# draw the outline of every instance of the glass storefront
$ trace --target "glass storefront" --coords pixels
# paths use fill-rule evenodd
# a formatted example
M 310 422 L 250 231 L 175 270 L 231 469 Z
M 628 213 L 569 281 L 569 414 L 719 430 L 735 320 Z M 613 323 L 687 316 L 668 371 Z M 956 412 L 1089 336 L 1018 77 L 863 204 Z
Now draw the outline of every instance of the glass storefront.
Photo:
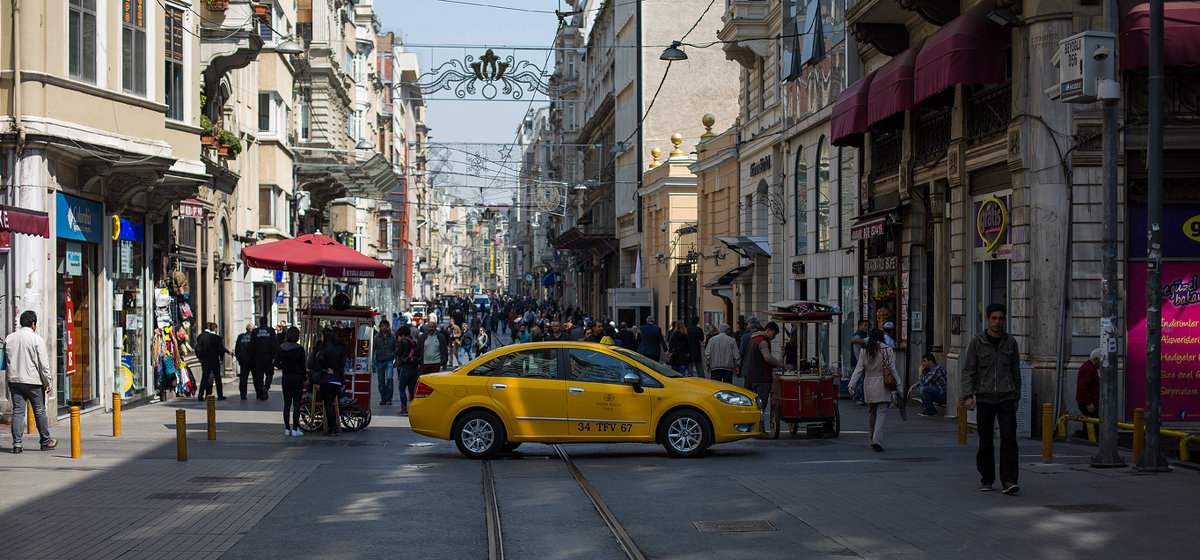
M 114 391 L 119 392 L 125 398 L 146 394 L 145 345 L 146 341 L 145 314 L 146 301 L 144 281 L 144 229 L 142 224 L 115 217 L 114 226 L 119 224 L 119 228 L 114 234 L 111 269 L 110 269 L 113 289 Z
M 103 235 L 101 204 L 58 193 L 56 199 L 56 281 L 56 362 L 58 415 L 66 414 L 73 405 L 83 409 L 97 405 L 100 386 L 94 335 L 96 331 L 96 285 L 99 266 L 98 251 Z

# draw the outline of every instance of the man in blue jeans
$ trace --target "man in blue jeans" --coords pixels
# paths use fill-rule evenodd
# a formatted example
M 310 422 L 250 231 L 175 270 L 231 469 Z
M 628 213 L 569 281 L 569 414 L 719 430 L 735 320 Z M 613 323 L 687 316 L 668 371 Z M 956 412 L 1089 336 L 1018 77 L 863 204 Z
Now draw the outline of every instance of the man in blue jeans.
M 378 331 L 374 337 L 374 359 L 378 382 L 378 389 L 380 396 L 380 405 L 391 405 L 394 387 L 393 383 L 394 361 L 396 349 L 396 337 L 392 334 L 389 323 L 385 319 L 380 321 Z
M 920 416 L 939 416 L 935 404 L 946 405 L 946 371 L 944 367 L 937 363 L 933 353 L 926 353 L 922 359 L 922 365 L 918 383 L 912 385 L 906 394 L 910 399 L 914 391 L 919 391 L 924 409 Z
M 49 431 L 45 405 L 46 394 L 52 389 L 48 356 L 44 339 L 36 333 L 37 317 L 35 311 L 27 310 L 21 314 L 19 320 L 20 328 L 5 338 L 5 349 L 7 364 L 7 381 L 13 405 L 11 429 L 13 444 L 12 453 L 23 453 L 23 436 L 26 426 L 27 407 L 32 406 L 42 451 L 56 448 L 57 441 L 52 439 Z

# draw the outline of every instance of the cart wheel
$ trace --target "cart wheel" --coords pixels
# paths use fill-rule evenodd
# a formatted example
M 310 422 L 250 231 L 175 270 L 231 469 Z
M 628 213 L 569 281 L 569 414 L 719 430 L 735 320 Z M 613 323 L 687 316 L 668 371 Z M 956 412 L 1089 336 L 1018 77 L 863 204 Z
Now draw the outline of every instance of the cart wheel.
M 299 428 L 308 432 L 312 432 L 320 429 L 323 421 L 323 414 L 319 412 L 314 413 L 313 406 L 311 398 L 306 396 L 299 406 Z
M 823 427 L 823 430 L 826 437 L 838 437 L 840 434 L 840 410 L 835 402 L 834 410 L 835 409 L 833 418 L 825 423 Z
M 777 439 L 779 434 L 779 429 L 780 421 L 778 415 L 778 410 L 768 404 L 768 408 L 764 411 L 766 414 L 766 418 L 763 423 L 762 433 L 761 437 L 765 439 Z
M 354 432 L 359 431 L 366 427 L 369 420 L 368 413 L 360 406 L 356 404 L 345 406 L 341 406 L 340 410 L 341 414 L 341 423 L 344 430 L 350 432 Z
M 790 434 L 795 437 L 798 433 L 799 426 L 799 422 L 794 422 L 790 423 Z

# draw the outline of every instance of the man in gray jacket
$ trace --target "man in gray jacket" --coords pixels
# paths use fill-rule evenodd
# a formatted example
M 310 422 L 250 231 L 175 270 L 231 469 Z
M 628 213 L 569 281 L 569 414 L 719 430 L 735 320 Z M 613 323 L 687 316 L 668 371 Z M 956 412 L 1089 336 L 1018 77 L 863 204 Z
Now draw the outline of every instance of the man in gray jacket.
M 36 333 L 37 315 L 33 310 L 27 310 L 21 314 L 19 320 L 20 328 L 5 338 L 5 349 L 7 364 L 7 379 L 13 406 L 11 429 L 13 441 L 13 453 L 23 452 L 22 436 L 26 426 L 27 402 L 31 404 L 40 438 L 41 450 L 55 449 L 57 441 L 51 438 L 48 426 L 45 404 L 45 396 L 53 387 L 50 375 L 49 360 L 43 338 Z
M 718 333 L 710 339 L 704 350 L 704 364 L 710 373 L 712 379 L 732 384 L 734 374 L 739 366 L 739 354 L 736 341 L 732 338 L 730 325 L 726 323 L 721 323 L 718 329 Z
M 974 337 L 968 346 L 965 355 L 962 378 L 966 410 L 975 410 L 978 406 L 977 419 L 979 445 L 976 460 L 981 479 L 981 491 L 991 491 L 995 481 L 996 467 L 994 452 L 994 427 L 998 421 L 1001 442 L 999 468 L 1003 493 L 1010 495 L 1018 493 L 1018 449 L 1016 435 L 1016 412 L 1021 390 L 1020 363 L 1019 351 L 1014 337 L 1005 331 L 1006 307 L 995 302 L 986 308 L 987 330 Z

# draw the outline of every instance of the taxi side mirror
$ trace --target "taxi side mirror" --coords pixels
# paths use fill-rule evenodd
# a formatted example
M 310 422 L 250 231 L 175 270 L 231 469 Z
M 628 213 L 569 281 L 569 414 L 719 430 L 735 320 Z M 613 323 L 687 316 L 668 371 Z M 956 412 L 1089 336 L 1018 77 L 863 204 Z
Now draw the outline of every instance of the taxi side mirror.
M 632 385 L 636 393 L 640 393 L 644 391 L 641 381 L 641 376 L 633 372 L 628 372 L 623 377 L 623 382 Z

